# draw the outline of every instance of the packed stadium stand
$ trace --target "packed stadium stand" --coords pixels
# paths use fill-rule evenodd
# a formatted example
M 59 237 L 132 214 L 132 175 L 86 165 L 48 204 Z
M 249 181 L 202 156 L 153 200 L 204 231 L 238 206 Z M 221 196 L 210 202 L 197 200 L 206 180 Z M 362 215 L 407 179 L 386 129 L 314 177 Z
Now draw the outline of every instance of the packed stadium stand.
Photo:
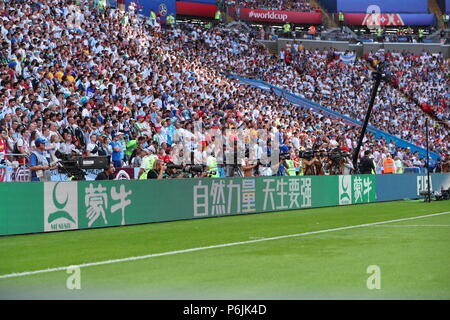
M 256 0 L 246 0 L 242 1 L 234 0 L 225 0 L 225 4 L 229 6 L 233 6 L 245 8 L 259 9 L 276 10 L 288 10 L 295 11 L 308 12 L 317 10 L 317 8 L 313 7 L 308 0 L 262 0 L 264 1 Z
M 363 59 L 350 52 L 306 50 L 299 41 L 278 55 L 270 54 L 245 28 L 229 27 L 223 24 L 205 26 L 188 24 L 168 26 L 160 22 L 160 18 L 142 17 L 133 12 L 95 5 L 88 1 L 42 0 L 1 2 L 0 104 L 0 161 L 10 166 L 16 161 L 27 166 L 37 138 L 45 144 L 45 155 L 50 161 L 57 161 L 58 154 L 92 156 L 109 155 L 115 166 L 141 167 L 144 156 L 153 154 L 166 163 L 172 162 L 171 150 L 189 140 L 197 158 L 202 159 L 213 142 L 208 130 L 241 129 L 248 139 L 262 131 L 274 131 L 282 147 L 299 166 L 302 162 L 298 152 L 311 149 L 332 150 L 337 148 L 350 153 L 355 149 L 360 127 L 293 104 L 277 94 L 245 85 L 229 78 L 228 74 L 263 80 L 357 120 L 363 119 L 372 87 L 371 72 L 374 65 L 385 60 L 390 74 L 397 80 L 382 85 L 370 124 L 375 127 L 421 147 L 425 147 L 425 118 L 430 117 L 430 150 L 442 155 L 448 155 L 450 145 L 448 91 L 448 61 L 440 54 L 379 51 L 368 53 Z M 425 167 L 425 160 L 417 154 L 384 139 L 375 139 L 369 133 L 360 152 L 371 150 L 377 165 L 382 166 L 383 159 L 391 155 L 403 161 L 404 167 Z M 260 169 L 255 175 L 285 174 L 280 169 L 273 171 Z M 337 173 L 324 165 L 324 173 Z M 256 152 L 266 152 L 270 146 Z M 438 165 L 434 160 L 432 170 Z

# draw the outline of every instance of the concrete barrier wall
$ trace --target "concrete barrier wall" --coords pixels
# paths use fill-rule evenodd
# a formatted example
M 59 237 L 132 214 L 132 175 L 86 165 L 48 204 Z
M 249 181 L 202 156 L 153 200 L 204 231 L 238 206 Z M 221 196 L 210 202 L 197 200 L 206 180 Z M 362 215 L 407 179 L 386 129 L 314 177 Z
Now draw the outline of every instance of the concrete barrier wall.
M 356 52 L 359 56 L 363 56 L 366 52 L 375 51 L 381 48 L 392 51 L 402 51 L 406 50 L 415 54 L 419 54 L 424 51 L 428 51 L 432 53 L 442 53 L 445 58 L 450 58 L 450 45 L 433 44 L 413 43 L 371 43 L 353 44 L 343 41 L 332 41 L 308 40 L 298 39 L 306 49 L 314 49 L 325 50 L 330 48 L 334 48 L 339 51 L 351 50 Z M 272 47 L 276 43 L 278 51 L 283 50 L 288 42 L 293 43 L 293 39 L 279 39 L 276 41 L 265 41 L 264 44 Z

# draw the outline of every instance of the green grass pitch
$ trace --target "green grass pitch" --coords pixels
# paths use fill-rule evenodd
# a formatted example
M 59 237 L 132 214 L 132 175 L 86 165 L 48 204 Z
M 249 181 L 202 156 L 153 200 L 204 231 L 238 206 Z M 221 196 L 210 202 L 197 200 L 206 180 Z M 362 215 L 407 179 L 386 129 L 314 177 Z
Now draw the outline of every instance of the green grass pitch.
M 450 211 L 450 201 L 427 203 L 419 201 L 392 202 L 225 217 L 90 230 L 6 237 L 0 238 L 0 298 L 75 299 L 450 299 L 450 214 L 445 214 L 353 228 L 343 227 L 408 218 Z M 8 277 L 6 275 L 81 264 L 178 251 L 178 253 L 90 266 L 80 267 L 80 289 L 69 290 L 66 285 L 69 274 L 64 270 Z M 369 266 L 377 266 L 380 289 L 369 289 L 367 284 L 372 282 L 374 274 L 367 271 Z M 248 241 L 294 234 L 298 236 L 247 243 Z M 230 243 L 235 245 L 208 248 L 204 247 Z M 195 251 L 182 251 L 190 248 L 202 248 Z

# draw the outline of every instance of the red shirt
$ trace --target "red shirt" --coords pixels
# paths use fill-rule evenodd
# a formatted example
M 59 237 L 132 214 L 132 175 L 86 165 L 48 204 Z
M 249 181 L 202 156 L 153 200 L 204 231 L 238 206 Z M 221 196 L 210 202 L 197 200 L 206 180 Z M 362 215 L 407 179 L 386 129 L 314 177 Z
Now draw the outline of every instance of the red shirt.
M 2 153 L 6 153 L 6 146 L 7 148 L 6 141 L 4 139 L 0 138 L 0 154 Z M 3 156 L 2 154 L 1 159 L 3 159 L 4 155 Z
M 158 159 L 164 161 L 166 163 L 172 162 L 173 161 L 170 155 L 166 155 L 162 156 L 163 155 L 158 155 Z

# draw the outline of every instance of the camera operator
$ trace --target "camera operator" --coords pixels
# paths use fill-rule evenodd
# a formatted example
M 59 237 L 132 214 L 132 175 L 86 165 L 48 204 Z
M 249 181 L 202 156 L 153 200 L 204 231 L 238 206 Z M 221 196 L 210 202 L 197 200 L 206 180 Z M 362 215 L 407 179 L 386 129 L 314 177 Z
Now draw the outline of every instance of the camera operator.
M 114 175 L 115 169 L 113 163 L 110 163 L 109 167 L 105 169 L 104 170 L 103 172 L 99 173 L 95 179 L 96 180 L 114 180 Z
M 359 167 L 360 174 L 372 174 L 374 171 L 375 173 L 375 166 L 372 159 L 370 158 L 371 152 L 372 151 L 366 150 L 364 153 L 364 157 L 362 158 L 360 162 Z
M 57 165 L 50 166 L 48 161 L 45 155 L 45 140 L 41 138 L 37 138 L 35 142 L 36 151 L 33 151 L 30 156 L 30 165 L 29 169 L 31 170 L 31 181 L 50 181 L 50 170 L 57 168 Z

